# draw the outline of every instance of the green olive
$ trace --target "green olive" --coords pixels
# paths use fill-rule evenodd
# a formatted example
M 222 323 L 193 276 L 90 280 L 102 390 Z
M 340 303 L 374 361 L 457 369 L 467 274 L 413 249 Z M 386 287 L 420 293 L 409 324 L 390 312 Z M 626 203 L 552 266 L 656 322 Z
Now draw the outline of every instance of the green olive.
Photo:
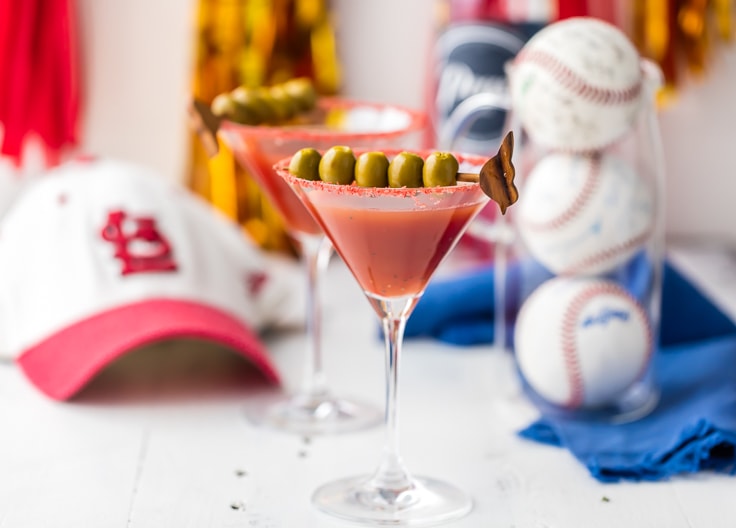
M 419 155 L 409 152 L 401 152 L 395 156 L 388 166 L 388 181 L 389 187 L 395 188 L 402 187 L 407 187 L 411 188 L 422 187 L 422 173 L 424 161 Z
M 254 89 L 256 96 L 263 103 L 262 111 L 264 114 L 263 119 L 263 123 L 274 124 L 279 121 L 279 109 L 275 100 L 269 88 L 260 86 Z
M 249 88 L 244 86 L 240 86 L 231 92 L 231 97 L 239 106 L 243 108 L 243 111 L 246 116 L 246 120 L 240 122 L 251 125 L 258 125 L 268 121 L 272 121 L 275 117 L 275 112 L 271 105 L 266 99 L 264 95 L 264 90 L 260 88 Z
M 243 123 L 247 116 L 247 115 L 243 108 L 233 99 L 229 93 L 224 93 L 216 96 L 213 100 L 210 107 L 212 111 L 216 116 L 239 123 Z
M 357 185 L 363 187 L 388 187 L 388 170 L 389 162 L 387 156 L 382 152 L 366 152 L 357 157 L 355 168 L 355 180 Z
M 325 182 L 346 185 L 351 184 L 354 178 L 354 171 L 356 160 L 355 156 L 351 148 L 346 146 L 333 146 L 325 152 L 319 164 L 319 172 L 321 180 Z
M 235 103 L 228 93 L 224 93 L 218 95 L 212 100 L 211 107 L 212 112 L 217 116 L 222 117 L 226 117 L 232 114 L 235 108 Z
M 289 170 L 290 174 L 303 179 L 312 180 L 319 180 L 319 167 L 322 155 L 316 149 L 308 147 L 300 150 L 294 154 L 289 163 Z
M 316 92 L 311 80 L 306 77 L 302 77 L 289 80 L 283 83 L 283 88 L 290 96 L 300 111 L 306 111 L 310 110 L 315 106 L 317 97 Z
M 456 185 L 457 174 L 459 167 L 459 163 L 453 154 L 445 152 L 434 152 L 426 158 L 423 169 L 423 183 L 425 187 L 429 187 L 452 186 Z
M 286 121 L 294 117 L 298 110 L 296 103 L 282 85 L 274 85 L 267 90 L 272 100 L 276 115 L 278 121 Z

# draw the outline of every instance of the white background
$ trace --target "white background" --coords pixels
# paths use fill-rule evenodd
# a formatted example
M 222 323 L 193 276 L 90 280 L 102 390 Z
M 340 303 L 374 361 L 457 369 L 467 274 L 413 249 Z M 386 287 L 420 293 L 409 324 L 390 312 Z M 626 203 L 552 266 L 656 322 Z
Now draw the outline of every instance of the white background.
M 83 49 L 85 102 L 83 146 L 91 153 L 126 158 L 152 166 L 168 178 L 183 179 L 186 170 L 188 133 L 184 110 L 190 84 L 192 25 L 196 8 L 196 0 L 77 0 Z M 699 236 L 736 243 L 736 208 L 732 204 L 736 191 L 736 144 L 733 133 L 736 120 L 736 46 L 719 46 L 711 63 L 712 71 L 702 80 L 686 80 L 676 102 L 660 114 L 667 162 L 667 224 L 670 234 Z M 425 67 L 433 30 L 434 0 L 334 0 L 339 50 L 344 71 L 344 94 L 423 108 Z

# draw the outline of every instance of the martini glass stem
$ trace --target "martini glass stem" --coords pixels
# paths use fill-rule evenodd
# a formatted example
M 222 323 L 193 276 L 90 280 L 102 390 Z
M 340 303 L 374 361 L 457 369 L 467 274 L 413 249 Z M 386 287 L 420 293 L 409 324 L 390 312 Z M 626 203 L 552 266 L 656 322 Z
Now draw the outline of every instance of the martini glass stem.
M 332 252 L 332 246 L 329 240 L 323 236 L 305 236 L 300 240 L 307 280 L 307 311 L 306 315 L 307 345 L 307 352 L 302 383 L 301 396 L 310 399 L 318 399 L 328 394 L 327 381 L 323 366 L 321 324 L 321 302 L 319 302 L 319 280 L 327 266 Z
M 416 486 L 399 453 L 399 443 L 398 420 L 399 416 L 398 401 L 398 390 L 399 366 L 405 326 L 409 314 L 416 304 L 417 298 L 406 298 L 397 300 L 379 301 L 373 303 L 378 312 L 383 313 L 382 324 L 385 340 L 386 370 L 385 442 L 381 460 L 369 484 L 388 505 L 395 505 L 402 501 L 402 495 Z
M 306 310 L 301 382 L 297 390 L 280 396 L 270 405 L 260 406 L 248 414 L 253 422 L 308 436 L 322 434 L 353 431 L 380 423 L 380 412 L 371 406 L 335 397 L 329 387 L 323 363 L 321 303 L 319 286 L 333 251 L 332 244 L 325 235 L 301 233 L 294 236 L 294 242 L 299 245 L 300 259 L 306 281 Z

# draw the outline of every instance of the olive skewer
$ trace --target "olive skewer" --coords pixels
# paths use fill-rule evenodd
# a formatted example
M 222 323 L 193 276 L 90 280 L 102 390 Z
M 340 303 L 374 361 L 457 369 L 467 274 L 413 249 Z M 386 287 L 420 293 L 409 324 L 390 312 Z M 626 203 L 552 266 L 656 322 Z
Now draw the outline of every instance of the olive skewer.
M 518 198 L 518 191 L 513 182 L 515 174 L 515 170 L 512 160 L 514 141 L 513 132 L 509 131 L 504 138 L 497 154 L 488 160 L 482 167 L 479 174 L 463 172 L 457 172 L 455 177 L 457 182 L 478 182 L 483 192 L 498 204 L 503 215 L 509 206 L 516 202 Z M 189 107 L 189 115 L 193 127 L 198 134 L 207 153 L 211 157 L 218 153 L 218 145 L 216 134 L 222 120 L 219 116 L 214 115 L 209 106 L 201 101 L 193 99 Z M 357 181 L 360 186 L 385 186 L 388 182 L 378 182 L 376 174 L 385 173 L 387 160 L 378 158 L 374 152 L 370 161 L 372 167 L 371 176 L 365 182 Z M 310 157 L 311 173 L 310 179 L 318 179 L 317 170 L 320 161 L 321 155 L 315 151 Z M 369 174 L 364 168 L 360 173 Z

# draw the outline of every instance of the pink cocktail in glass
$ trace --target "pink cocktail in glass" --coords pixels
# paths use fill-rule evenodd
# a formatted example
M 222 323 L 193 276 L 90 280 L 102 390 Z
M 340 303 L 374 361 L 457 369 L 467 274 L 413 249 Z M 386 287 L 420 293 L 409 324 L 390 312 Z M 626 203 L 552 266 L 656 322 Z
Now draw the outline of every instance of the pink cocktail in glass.
M 278 165 L 280 175 L 293 188 L 318 221 L 358 283 L 382 322 L 386 344 L 386 440 L 383 455 L 376 471 L 371 475 L 348 478 L 324 485 L 314 493 L 313 502 L 322 510 L 337 517 L 367 524 L 396 525 L 427 525 L 458 518 L 469 512 L 473 501 L 456 487 L 437 480 L 412 476 L 403 463 L 399 452 L 397 426 L 398 365 L 406 321 L 433 274 L 458 241 L 471 221 L 489 200 L 477 183 L 459 183 L 455 186 L 426 188 L 363 188 L 356 185 L 339 185 L 296 178 L 288 173 L 288 159 Z M 458 156 L 463 172 L 479 172 L 487 158 Z M 398 151 L 382 149 L 390 158 Z
M 476 193 L 472 187 L 463 185 L 454 190 L 452 197 L 444 197 L 444 207 L 433 207 L 431 194 L 413 189 L 377 189 L 370 193 L 360 187 L 346 186 L 322 194 L 314 189 L 312 202 L 325 226 L 329 236 L 364 291 L 375 297 L 398 297 L 418 294 L 423 290 L 434 271 L 457 240 L 469 221 L 477 212 L 476 203 L 466 203 L 468 196 Z M 382 205 L 380 210 L 357 207 L 366 202 Z
M 286 182 L 278 176 L 273 167 L 276 162 L 305 147 L 325 150 L 336 145 L 353 145 L 370 149 L 387 142 L 409 146 L 414 135 L 423 124 L 423 116 L 411 110 L 393 105 L 353 101 L 336 98 L 323 98 L 318 101 L 318 107 L 311 117 L 299 123 L 280 126 L 250 126 L 224 121 L 219 128 L 218 135 L 232 151 L 238 161 L 251 175 L 265 195 L 280 214 L 288 233 L 299 245 L 308 280 L 307 348 L 303 386 L 294 394 L 268 405 L 255 408 L 249 415 L 253 421 L 303 434 L 339 432 L 358 429 L 379 423 L 382 414 L 372 407 L 333 396 L 328 387 L 322 364 L 320 332 L 320 307 L 317 297 L 317 283 L 321 270 L 327 263 L 332 249 L 322 230 L 309 211 Z

